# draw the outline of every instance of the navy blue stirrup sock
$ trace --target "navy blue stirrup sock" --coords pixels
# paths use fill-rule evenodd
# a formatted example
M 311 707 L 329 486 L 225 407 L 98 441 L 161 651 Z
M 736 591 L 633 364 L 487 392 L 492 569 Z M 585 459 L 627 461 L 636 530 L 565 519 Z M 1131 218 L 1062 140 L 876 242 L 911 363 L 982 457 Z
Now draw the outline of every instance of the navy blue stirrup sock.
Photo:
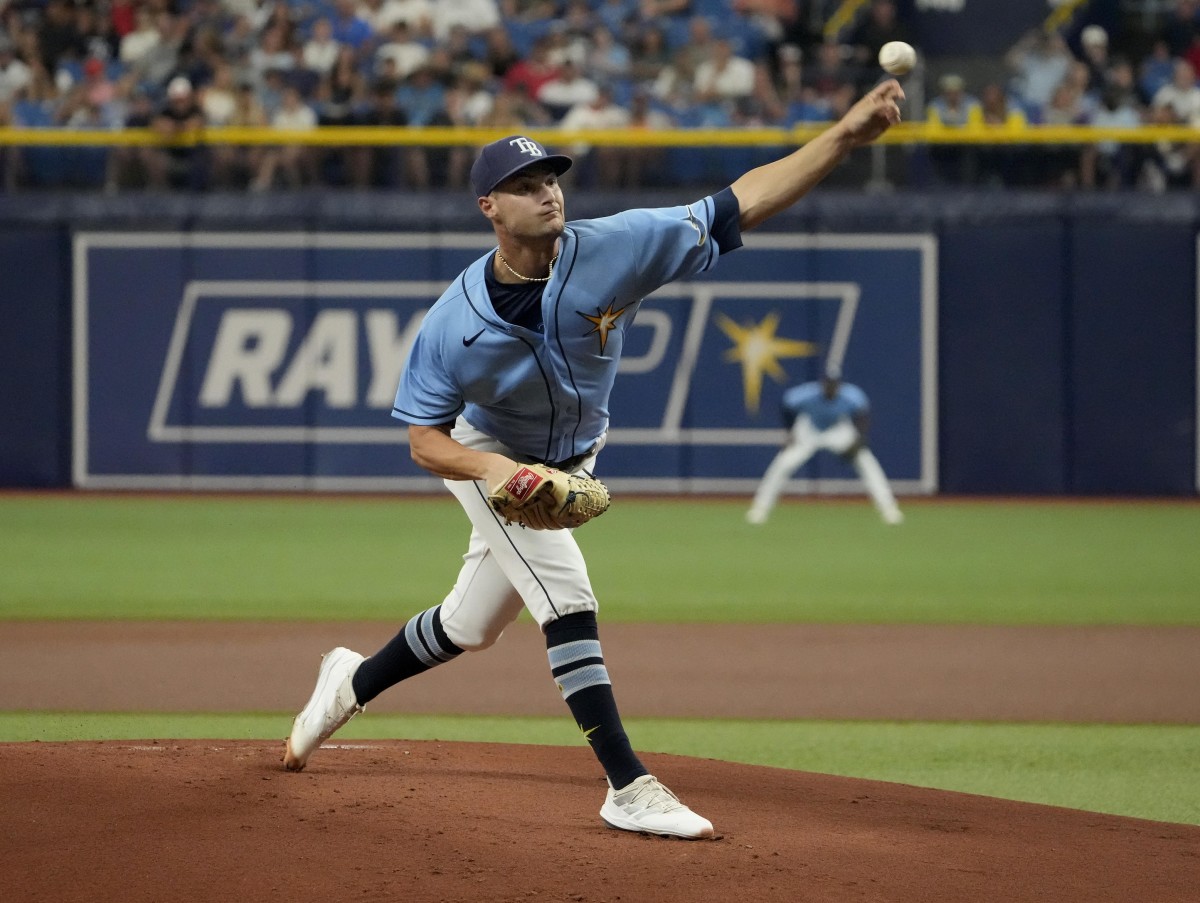
M 379 651 L 362 662 L 353 677 L 352 684 L 358 703 L 363 705 L 397 683 L 456 657 L 464 651 L 450 641 L 441 624 L 439 604 L 411 618 L 402 630 Z
M 580 730 L 587 739 L 614 788 L 620 789 L 648 772 L 633 750 L 622 724 L 601 650 L 595 613 L 580 612 L 565 616 L 547 625 L 544 629 L 552 674 Z

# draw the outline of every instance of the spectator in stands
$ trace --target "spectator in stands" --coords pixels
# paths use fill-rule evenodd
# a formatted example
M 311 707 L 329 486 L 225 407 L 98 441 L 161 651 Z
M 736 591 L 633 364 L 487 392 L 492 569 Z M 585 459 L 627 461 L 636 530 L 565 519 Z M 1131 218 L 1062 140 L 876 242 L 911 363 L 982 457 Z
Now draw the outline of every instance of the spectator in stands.
M 175 16 L 168 12 L 161 12 L 154 18 L 161 38 L 147 49 L 132 69 L 138 79 L 147 84 L 154 85 L 163 85 L 174 75 L 179 73 L 179 55 L 188 34 L 188 23 L 186 18 Z
M 786 106 L 782 125 L 789 128 L 798 124 L 829 121 L 833 106 L 832 98 L 823 98 L 814 86 L 807 81 L 803 64 L 803 52 L 798 45 L 786 44 L 778 48 L 777 56 L 781 99 Z M 849 90 L 855 94 L 856 90 L 850 85 Z
M 201 190 L 207 185 L 207 152 L 203 145 L 169 144 L 164 147 L 154 148 L 145 158 L 149 171 L 149 183 L 151 187 L 160 188 L 168 187 Z M 176 76 L 168 83 L 165 101 L 156 112 L 150 126 L 167 142 L 175 141 L 187 135 L 200 133 L 204 125 L 204 116 L 190 81 L 186 77 Z
M 475 126 L 490 112 L 494 104 L 494 95 L 489 86 L 491 83 L 490 72 L 485 63 L 474 61 L 462 65 L 454 76 L 450 87 L 447 92 L 445 107 L 451 121 L 454 125 Z M 474 156 L 470 153 L 468 163 L 473 162 Z
M 447 84 L 451 82 L 462 65 L 475 61 L 474 37 L 463 25 L 455 25 L 445 40 L 438 43 L 431 51 L 431 57 L 437 77 Z
M 492 108 L 479 119 L 479 126 L 512 133 L 523 131 L 531 125 L 540 124 L 537 119 L 530 116 L 528 99 L 523 91 L 501 88 L 495 96 Z
M 137 65 L 151 48 L 162 40 L 162 35 L 156 21 L 155 13 L 147 6 L 138 6 L 136 10 L 133 29 L 125 34 L 120 41 L 118 56 L 121 62 L 129 66 Z
M 697 15 L 689 18 L 687 40 L 673 52 L 671 59 L 671 65 L 679 78 L 690 84 L 694 83 L 696 72 L 702 63 L 712 58 L 715 52 L 716 38 L 713 32 L 713 25 L 709 17 Z
M 1024 107 L 1027 115 L 1036 117 L 1049 101 L 1054 89 L 1065 79 L 1073 58 L 1067 43 L 1058 31 L 1048 33 L 1040 26 L 1025 33 L 1005 56 L 1005 64 L 1012 73 L 1011 89 Z
M 1149 104 L 1160 89 L 1172 81 L 1175 60 L 1171 57 L 1169 47 L 1165 40 L 1159 39 L 1154 42 L 1148 54 L 1137 64 L 1137 86 L 1141 101 L 1145 104 Z
M 320 80 L 315 99 L 320 125 L 337 126 L 353 124 L 360 105 L 366 99 L 366 84 L 358 66 L 354 49 L 347 45 L 339 45 L 338 57 L 332 70 Z
M 877 64 L 878 52 L 884 44 L 893 41 L 902 41 L 911 43 L 913 39 L 909 27 L 900 19 L 895 0 L 872 0 L 865 19 L 852 29 L 846 42 L 853 48 L 854 57 L 859 66 L 866 68 L 874 68 Z
M 334 13 L 331 19 L 331 37 L 338 44 L 352 48 L 356 52 L 363 51 L 373 37 L 373 32 L 367 21 L 358 15 L 357 0 L 334 0 Z
M 1144 160 L 1139 175 L 1139 186 L 1154 192 L 1161 192 L 1172 189 L 1194 189 L 1200 187 L 1200 155 L 1195 144 L 1161 140 L 1146 148 Z M 1152 107 L 1149 115 L 1151 124 L 1159 126 L 1182 126 L 1183 121 L 1170 104 Z
M 1160 33 L 1160 37 L 1165 43 L 1171 57 L 1182 58 L 1192 45 L 1193 38 L 1200 29 L 1200 3 L 1195 0 L 1178 0 L 1170 7 L 1170 14 Z
M 580 104 L 589 104 L 596 100 L 600 92 L 596 83 L 585 75 L 573 60 L 568 59 L 560 66 L 557 76 L 544 83 L 536 95 L 537 101 L 545 107 L 556 121 L 561 119 L 569 109 Z
M 488 29 L 484 36 L 485 40 L 484 61 L 488 67 L 493 77 L 502 81 L 506 78 L 510 70 L 520 61 L 521 57 L 508 31 L 504 26 L 500 25 Z
M 109 18 L 113 33 L 119 41 L 135 28 L 136 12 L 139 7 L 136 0 L 111 0 L 109 7 Z
M 1043 144 L 1039 156 L 1039 181 L 1041 186 L 1056 189 L 1067 189 L 1076 187 L 1079 183 L 1081 164 L 1081 150 L 1079 146 L 1067 144 L 1060 145 Z M 1049 102 L 1043 109 L 1040 119 L 1041 125 L 1085 125 L 1093 108 L 1086 102 L 1082 87 L 1086 77 L 1072 79 L 1070 75 L 1055 90 Z
M 48 72 L 54 72 L 62 59 L 80 59 L 86 51 L 85 42 L 77 27 L 74 7 L 66 0 L 47 0 L 42 15 L 42 20 L 37 30 L 37 36 L 42 62 Z
M 124 188 L 138 188 L 151 186 L 151 172 L 156 164 L 151 158 L 161 152 L 159 148 L 134 145 L 123 145 L 115 147 L 105 189 L 107 193 L 115 193 Z M 156 107 L 153 97 L 144 88 L 134 87 L 130 93 L 124 119 L 122 124 L 125 129 L 143 129 L 150 128 L 156 112 Z
M 305 67 L 324 77 L 333 69 L 339 54 L 340 44 L 334 37 L 333 24 L 329 18 L 323 17 L 314 21 L 309 39 L 304 43 L 302 51 L 302 60 Z
M 856 91 L 863 78 L 862 70 L 854 61 L 852 51 L 848 46 L 841 44 L 834 38 L 828 38 L 818 45 L 815 59 L 804 67 L 804 85 L 812 89 L 818 102 L 825 104 L 832 108 L 838 96 L 844 94 L 844 89 L 848 86 Z
M 82 68 L 82 79 L 78 89 L 86 102 L 111 112 L 114 105 L 118 105 L 118 85 L 109 77 L 106 63 L 102 60 L 94 57 L 90 57 L 84 61 Z M 116 121 L 123 119 L 123 111 L 117 110 Z
M 1106 75 L 1106 81 L 1101 91 L 1099 102 L 1103 102 L 1103 93 L 1111 88 L 1119 98 L 1119 105 L 1130 105 L 1140 113 L 1144 111 L 1145 106 L 1137 86 L 1137 79 L 1135 70 L 1131 61 L 1124 57 L 1114 57 Z
M 698 65 L 693 81 L 693 94 L 697 103 L 732 103 L 750 96 L 755 86 L 755 65 L 750 61 L 734 54 L 728 40 L 718 40 L 713 43 L 712 54 Z
M 516 21 L 527 24 L 532 23 L 547 22 L 556 18 L 558 14 L 558 5 L 557 0 L 501 0 L 501 9 L 504 20 Z
M 428 63 L 430 55 L 428 48 L 421 42 L 414 39 L 411 28 L 407 22 L 398 21 L 391 27 L 387 42 L 381 45 L 376 52 L 377 69 L 380 62 L 387 61 L 392 63 L 391 78 L 395 80 L 404 80 L 420 67 Z
M 627 79 L 630 75 L 632 56 L 628 47 L 617 42 L 613 33 L 606 26 L 598 26 L 592 34 L 592 43 L 587 53 L 585 64 L 585 71 L 600 82 L 613 82 Z
M 437 116 L 444 111 L 446 86 L 436 80 L 431 65 L 427 64 L 414 71 L 399 87 L 397 93 L 397 100 L 408 116 L 410 124 L 417 126 L 431 125 Z
M 645 25 L 638 28 L 631 44 L 631 66 L 629 74 L 636 86 L 646 89 L 651 88 L 656 82 L 663 70 L 670 65 L 671 59 L 664 32 L 659 28 L 652 25 Z
M 423 38 L 432 36 L 433 0 L 384 0 L 377 12 L 372 15 L 360 9 L 360 14 L 369 20 L 377 34 L 387 34 L 394 25 L 401 22 L 407 25 L 410 33 L 414 38 Z
M 1087 91 L 1100 92 L 1107 81 L 1107 73 L 1111 63 L 1109 51 L 1109 37 L 1107 32 L 1101 25 L 1091 24 L 1082 29 L 1080 36 L 1081 61 L 1086 67 L 1088 72 Z
M 270 190 L 278 177 L 286 187 L 298 187 L 316 182 L 316 162 L 312 147 L 298 144 L 267 147 L 251 187 L 256 191 Z M 283 131 L 308 131 L 316 128 L 318 124 L 317 114 L 305 101 L 296 87 L 287 84 L 283 90 L 281 106 L 271 118 L 271 128 Z
M 507 89 L 522 91 L 530 98 L 536 98 L 543 85 L 555 78 L 558 73 L 558 66 L 549 59 L 553 39 L 548 35 L 542 35 L 534 43 L 528 56 L 510 68 L 504 80 L 504 85 Z
M 796 19 L 800 11 L 795 0 L 728 0 L 728 8 L 739 20 L 747 23 L 768 45 L 777 46 L 785 40 L 785 20 L 790 22 Z
M 93 57 L 106 62 L 115 58 L 119 47 L 119 37 L 114 31 L 110 17 L 100 15 L 95 6 L 80 4 L 75 7 L 75 24 L 80 37 L 79 56 L 85 59 Z
M 966 90 L 966 83 L 963 77 L 954 73 L 946 73 L 938 81 L 939 91 L 927 107 L 927 118 L 930 122 L 947 126 L 962 126 L 973 120 L 978 118 L 980 106 L 977 98 Z
M 16 47 L 8 35 L 0 33 L 0 103 L 8 104 L 17 93 L 30 85 L 33 77 L 30 67 L 16 55 Z
M 1070 87 L 1073 91 L 1078 109 L 1076 116 L 1076 122 L 1085 122 L 1098 107 L 1100 103 L 1100 94 L 1107 81 L 1107 71 L 1099 88 L 1093 87 L 1092 70 L 1086 63 L 1076 60 L 1069 68 L 1064 83 Z M 1055 102 L 1052 94 L 1051 105 Z
M 705 16 L 695 16 L 688 20 L 688 39 L 671 54 L 669 63 L 660 69 L 651 89 L 655 98 L 672 109 L 677 117 L 685 117 L 695 101 L 695 80 L 698 66 L 711 57 L 715 43 L 710 22 Z
M 960 128 L 971 122 L 979 121 L 982 112 L 978 99 L 967 91 L 965 79 L 956 73 L 946 73 L 938 81 L 939 91 L 926 107 L 926 119 L 932 125 L 940 125 L 952 128 Z M 969 145 L 935 144 L 929 147 L 929 159 L 936 178 L 943 183 L 963 185 L 972 183 L 976 179 L 977 165 L 977 152 Z
M 750 93 L 737 99 L 733 106 L 733 120 L 738 127 L 753 128 L 780 127 L 785 123 L 788 108 L 776 86 L 768 63 L 764 60 L 753 64 L 753 83 Z M 769 149 L 768 155 L 772 160 L 779 156 L 779 149 Z
M 273 71 L 286 72 L 291 70 L 295 62 L 294 56 L 289 45 L 288 33 L 284 28 L 273 26 L 264 30 L 259 37 L 257 44 L 249 53 L 247 62 L 253 77 L 260 83 L 265 80 L 266 73 Z
M 375 187 L 394 188 L 402 185 L 404 168 L 403 161 L 410 148 L 390 145 L 349 147 L 346 157 L 350 184 L 358 188 Z M 386 80 L 378 80 L 371 86 L 369 103 L 359 114 L 356 123 L 364 126 L 401 127 L 408 125 L 408 117 L 396 101 L 396 84 Z
M 560 122 L 560 126 L 564 132 L 625 128 L 629 123 L 629 111 L 615 103 L 611 86 L 602 83 L 592 99 L 576 104 L 569 109 Z M 571 147 L 570 154 L 574 159 L 578 171 L 575 177 L 579 185 L 603 188 L 614 188 L 620 185 L 624 148 L 608 146 L 595 147 L 586 142 L 576 142 Z
M 1080 164 L 1080 185 L 1086 189 L 1100 188 L 1108 190 L 1131 187 L 1135 184 L 1138 155 L 1135 146 L 1114 141 L 1103 141 L 1082 148 Z M 1130 95 L 1123 93 L 1116 85 L 1110 85 L 1102 92 L 1100 105 L 1089 118 L 1089 125 L 1100 128 L 1134 128 L 1142 125 L 1142 115 L 1132 102 Z
M 639 12 L 642 19 L 651 20 L 660 17 L 667 17 L 685 14 L 691 10 L 693 0 L 639 0 Z
M 662 184 L 663 180 L 663 165 L 667 158 L 667 148 L 650 145 L 625 148 L 622 157 L 622 185 L 627 188 L 636 188 Z M 675 122 L 667 113 L 655 107 L 652 96 L 648 90 L 636 89 L 630 101 L 627 128 L 651 131 L 674 128 Z
M 600 0 L 596 7 L 596 15 L 599 21 L 615 35 L 623 34 L 626 22 L 637 22 L 637 0 Z M 653 28 L 649 23 L 645 23 L 645 27 Z
M 483 33 L 502 22 L 498 6 L 495 0 L 436 0 L 432 7 L 432 32 L 435 39 L 440 42 L 445 41 L 454 25 L 463 25 L 472 35 Z
M 212 183 L 219 188 L 245 188 L 261 167 L 265 152 L 262 146 L 227 144 L 215 140 L 211 143 L 212 171 Z M 259 128 L 268 125 L 268 118 L 258 99 L 253 85 L 248 82 L 243 82 L 234 86 L 232 108 L 225 114 L 223 101 L 218 114 L 220 120 L 209 120 L 210 125 L 226 127 Z M 215 87 L 222 91 L 228 73 L 233 74 L 227 66 L 224 71 L 220 71 L 212 86 L 206 89 L 204 97 Z M 207 117 L 209 106 L 202 101 Z
M 975 155 L 976 163 L 975 182 L 988 187 L 1019 186 L 1029 184 L 1033 178 L 1032 154 L 1025 146 L 1000 144 L 978 146 Z M 1029 124 L 1027 118 L 1019 102 L 1014 101 L 999 82 L 989 82 L 981 89 L 979 98 L 981 119 L 984 125 L 1000 128 L 1017 129 Z
M 1178 121 L 1196 127 L 1200 127 L 1200 86 L 1198 86 L 1196 73 L 1185 60 L 1177 60 L 1174 65 L 1172 82 L 1159 89 L 1152 99 L 1151 104 L 1152 108 L 1171 107 Z
M 1193 36 L 1192 43 L 1182 58 L 1191 65 L 1193 71 L 1200 75 L 1200 30 Z

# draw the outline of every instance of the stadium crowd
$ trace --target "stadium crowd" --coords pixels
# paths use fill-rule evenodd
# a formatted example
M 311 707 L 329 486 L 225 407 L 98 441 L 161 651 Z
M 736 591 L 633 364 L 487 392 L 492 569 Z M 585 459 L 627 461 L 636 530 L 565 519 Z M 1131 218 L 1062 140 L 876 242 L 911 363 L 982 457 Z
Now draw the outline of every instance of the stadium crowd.
M 98 129 L 153 128 L 164 135 L 232 125 L 304 130 L 324 126 L 478 125 L 501 129 L 558 128 L 580 162 L 575 179 L 603 187 L 633 187 L 688 177 L 665 149 L 590 147 L 569 140 L 570 130 L 612 128 L 783 127 L 834 120 L 881 76 L 874 58 L 884 41 L 914 39 L 896 0 L 872 0 L 864 14 L 834 36 L 826 26 L 833 4 L 812 0 L 44 0 L 0 0 L 0 127 Z M 1183 122 L 1200 128 L 1200 9 L 1197 0 L 1179 0 L 1140 57 L 1095 25 L 1068 39 L 1036 28 L 1007 54 L 1005 78 L 974 86 L 954 73 L 941 74 L 924 115 L 952 127 L 973 121 L 1129 125 Z M 236 145 L 217 141 L 196 145 L 62 148 L 6 147 L 0 165 L 4 189 L 72 186 L 121 191 L 144 188 L 267 190 L 309 185 L 401 188 L 464 187 L 471 147 Z M 912 178 L 937 182 L 1068 187 L 1200 187 L 1200 145 L 1103 144 L 1031 149 L 953 145 L 930 147 Z

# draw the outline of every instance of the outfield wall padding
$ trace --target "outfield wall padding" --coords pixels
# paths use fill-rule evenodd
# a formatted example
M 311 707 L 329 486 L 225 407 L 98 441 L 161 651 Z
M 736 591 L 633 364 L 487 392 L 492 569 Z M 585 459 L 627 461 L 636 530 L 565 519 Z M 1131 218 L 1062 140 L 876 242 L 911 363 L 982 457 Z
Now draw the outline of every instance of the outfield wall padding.
M 873 196 L 830 189 L 815 193 L 761 232 L 772 235 L 830 236 L 895 235 L 931 237 L 936 248 L 936 467 L 931 489 L 948 493 L 1192 495 L 1197 487 L 1197 229 L 1200 201 L 1190 195 L 1149 196 L 936 192 Z M 487 234 L 477 211 L 459 195 L 313 192 L 290 195 L 11 195 L 0 197 L 0 408 L 6 413 L 0 437 L 0 485 L 15 487 L 70 486 L 73 443 L 72 364 L 73 237 L 80 233 L 178 232 Z M 682 492 L 696 469 L 735 467 L 736 449 L 685 444 L 671 448 L 647 447 L 645 456 L 660 473 L 675 474 Z M 631 195 L 589 193 L 569 198 L 572 217 L 605 215 L 635 204 L 673 205 L 695 199 L 673 192 Z M 143 351 L 136 336 L 113 337 L 111 352 L 135 360 Z M 769 446 L 761 444 L 747 452 L 744 478 L 769 460 Z M 316 446 L 295 452 L 318 463 L 329 451 Z M 731 278 L 740 272 L 732 257 L 713 276 Z M 423 278 L 441 279 L 447 257 Z M 905 350 L 895 365 L 919 366 Z M 788 375 L 807 376 L 813 368 L 793 366 Z M 613 460 L 630 468 L 628 449 Z M 886 388 L 875 393 L 895 406 Z

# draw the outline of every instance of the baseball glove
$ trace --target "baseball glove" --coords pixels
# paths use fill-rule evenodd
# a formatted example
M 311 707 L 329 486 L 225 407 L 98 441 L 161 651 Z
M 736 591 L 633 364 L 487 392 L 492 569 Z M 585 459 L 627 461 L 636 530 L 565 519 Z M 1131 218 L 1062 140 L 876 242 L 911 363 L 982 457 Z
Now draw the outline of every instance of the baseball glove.
M 577 527 L 600 515 L 610 506 L 610 495 L 606 486 L 594 478 L 578 474 L 570 474 L 539 464 L 519 464 L 511 475 L 489 491 L 488 503 L 508 524 L 517 523 L 534 530 L 549 530 Z

